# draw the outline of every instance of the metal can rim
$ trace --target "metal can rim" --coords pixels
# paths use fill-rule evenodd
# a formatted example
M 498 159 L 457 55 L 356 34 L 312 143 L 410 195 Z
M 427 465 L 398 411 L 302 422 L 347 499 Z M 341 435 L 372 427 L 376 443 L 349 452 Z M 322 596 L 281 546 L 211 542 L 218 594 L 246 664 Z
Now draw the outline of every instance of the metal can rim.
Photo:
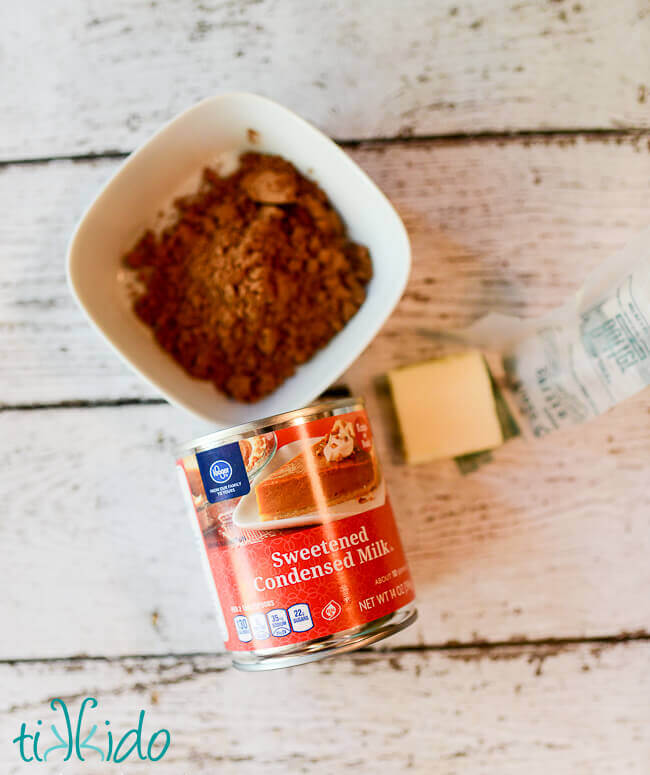
M 309 421 L 365 408 L 364 398 L 353 396 L 343 398 L 329 399 L 312 404 L 303 408 L 282 413 L 217 431 L 204 435 L 182 445 L 177 452 L 179 456 L 211 449 L 217 444 L 225 444 L 243 439 L 253 435 L 260 434 L 304 423 Z

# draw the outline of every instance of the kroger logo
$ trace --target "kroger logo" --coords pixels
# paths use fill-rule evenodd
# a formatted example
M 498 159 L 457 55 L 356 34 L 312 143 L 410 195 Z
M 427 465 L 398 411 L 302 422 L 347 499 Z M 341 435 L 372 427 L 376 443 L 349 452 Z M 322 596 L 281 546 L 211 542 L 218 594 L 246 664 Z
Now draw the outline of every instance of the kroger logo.
M 233 472 L 232 467 L 228 461 L 222 460 L 216 460 L 211 464 L 209 471 L 210 476 L 213 481 L 218 484 L 223 484 L 229 481 Z

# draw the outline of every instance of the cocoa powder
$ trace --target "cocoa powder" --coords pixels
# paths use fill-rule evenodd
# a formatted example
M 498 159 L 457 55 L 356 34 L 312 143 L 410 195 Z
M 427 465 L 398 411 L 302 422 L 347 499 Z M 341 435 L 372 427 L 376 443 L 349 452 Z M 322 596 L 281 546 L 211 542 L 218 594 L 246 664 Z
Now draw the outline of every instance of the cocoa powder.
M 248 152 L 240 158 L 238 171 L 224 178 L 206 167 L 198 192 L 175 201 L 176 221 L 158 236 L 148 230 L 123 259 L 128 267 L 135 269 L 142 291 L 133 302 L 136 315 L 152 328 L 158 342 L 191 376 L 212 381 L 218 389 L 241 401 L 252 402 L 268 395 L 339 332 L 362 305 L 373 268 L 367 248 L 348 239 L 344 225 L 322 190 L 281 157 Z

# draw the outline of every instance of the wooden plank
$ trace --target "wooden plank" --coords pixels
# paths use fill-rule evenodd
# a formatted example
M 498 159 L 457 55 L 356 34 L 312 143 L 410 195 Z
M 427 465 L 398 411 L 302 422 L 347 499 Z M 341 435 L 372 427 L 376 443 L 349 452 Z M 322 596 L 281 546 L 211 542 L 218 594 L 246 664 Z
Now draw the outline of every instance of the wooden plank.
M 92 329 L 72 298 L 66 282 L 64 259 L 68 242 L 75 224 L 88 202 L 117 166 L 115 161 L 87 164 L 65 162 L 33 166 L 0 168 L 0 202 L 13 217 L 4 219 L 0 227 L 0 241 L 3 246 L 3 271 L 0 280 L 0 380 L 2 395 L 0 403 L 56 402 L 83 398 L 109 400 L 124 398 L 157 397 L 156 393 L 128 369 Z
M 650 159 L 647 137 L 612 140 L 591 137 L 568 140 L 541 138 L 500 142 L 439 142 L 378 145 L 351 150 L 351 154 L 391 197 L 407 224 L 413 247 L 413 271 L 407 291 L 398 309 L 352 372 L 372 376 L 392 365 L 430 354 L 432 345 L 421 329 L 459 327 L 492 309 L 523 315 L 537 315 L 557 305 L 583 281 L 588 271 L 648 223 Z M 12 214 L 0 224 L 3 264 L 0 289 L 0 404 L 153 397 L 157 394 L 127 369 L 85 322 L 66 288 L 62 259 L 70 233 L 88 200 L 117 167 L 118 161 L 103 160 L 90 163 L 61 162 L 0 168 L 0 209 Z
M 625 773 L 629 775 L 646 775 L 650 750 L 647 731 L 650 647 L 647 643 L 595 644 L 558 648 L 502 648 L 485 651 L 416 652 L 381 655 L 362 653 L 275 673 L 244 675 L 228 668 L 224 658 L 164 659 L 0 665 L 3 690 L 0 702 L 0 766 L 6 775 L 20 775 L 28 770 L 9 741 L 18 734 L 23 721 L 35 730 L 37 719 L 43 719 L 42 742 L 52 739 L 49 723 L 61 722 L 61 712 L 53 713 L 47 705 L 51 698 L 64 696 L 75 719 L 83 697 L 94 696 L 100 702 L 96 711 L 88 709 L 85 718 L 100 727 L 92 741 L 106 749 L 107 741 L 103 720 L 108 719 L 115 739 L 135 725 L 140 708 L 146 711 L 143 740 L 162 727 L 171 733 L 170 749 L 154 768 L 161 773 L 330 773 L 350 769 L 367 774 L 381 768 L 391 772 L 456 774 L 545 775 Z M 122 765 L 101 763 L 101 772 L 150 773 L 152 765 L 130 756 Z M 61 752 L 54 752 L 37 770 L 52 774 L 61 772 Z M 91 771 L 99 756 L 88 751 L 85 767 Z
M 377 396 L 368 393 L 378 446 L 418 592 L 419 622 L 386 643 L 390 646 L 614 635 L 650 629 L 650 529 L 650 493 L 646 485 L 649 449 L 647 395 L 631 400 L 594 423 L 528 444 L 518 439 L 503 446 L 491 464 L 463 478 L 451 462 L 412 467 L 400 464 Z M 2 628 L 0 658 L 211 652 L 221 648 L 207 586 L 202 576 L 173 469 L 174 449 L 198 430 L 182 413 L 166 405 L 83 409 L 14 411 L 0 413 L 0 499 L 5 506 L 0 526 L 0 565 L 4 572 Z
M 4 13 L 2 114 L 0 158 L 9 159 L 133 149 L 170 117 L 207 95 L 232 90 L 252 90 L 280 100 L 339 139 L 539 129 L 649 127 L 650 37 L 646 7 L 637 0 L 548 3 L 485 0 L 479 4 L 420 0 L 349 3 L 344 0 L 316 5 L 298 0 L 185 3 L 114 0 L 107 9 L 76 0 L 53 3 L 26 0 Z

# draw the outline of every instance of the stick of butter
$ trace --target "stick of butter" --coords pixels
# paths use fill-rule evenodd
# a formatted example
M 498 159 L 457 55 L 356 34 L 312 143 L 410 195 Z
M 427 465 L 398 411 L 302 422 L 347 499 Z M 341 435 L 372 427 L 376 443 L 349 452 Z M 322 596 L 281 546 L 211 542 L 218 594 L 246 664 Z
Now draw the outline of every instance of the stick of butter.
M 498 417 L 488 369 L 484 359 L 478 350 L 463 353 L 395 369 L 389 372 L 388 377 L 402 435 L 407 463 L 422 463 L 443 458 L 450 458 L 494 448 L 503 443 L 503 435 Z

